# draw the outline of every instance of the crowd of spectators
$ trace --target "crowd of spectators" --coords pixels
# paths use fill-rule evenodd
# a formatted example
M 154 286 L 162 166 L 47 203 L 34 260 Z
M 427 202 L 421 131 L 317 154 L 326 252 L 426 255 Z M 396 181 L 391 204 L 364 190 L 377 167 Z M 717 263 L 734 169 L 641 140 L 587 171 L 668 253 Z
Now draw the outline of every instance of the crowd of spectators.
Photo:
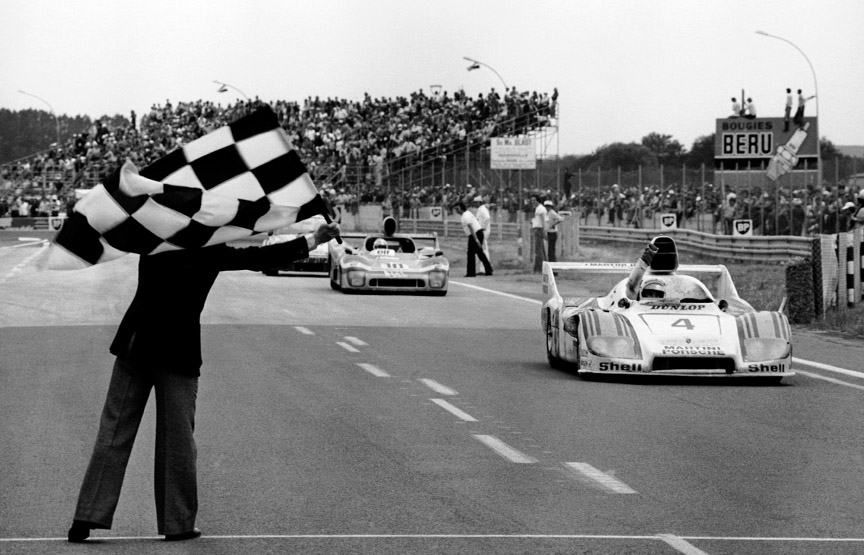
M 586 224 L 639 228 L 653 226 L 657 214 L 675 214 L 677 226 L 695 229 L 714 234 L 732 235 L 734 220 L 751 220 L 754 234 L 804 236 L 811 234 L 829 234 L 848 231 L 854 227 L 850 217 L 859 192 L 841 180 L 836 190 L 830 187 L 792 190 L 778 188 L 768 192 L 757 187 L 732 190 L 715 186 L 710 182 L 681 189 L 674 184 L 667 187 L 653 186 L 621 188 L 616 184 L 609 186 L 607 191 L 590 191 L 581 198 L 580 216 Z M 571 198 L 567 206 L 579 205 L 579 201 Z
M 615 184 L 580 191 L 577 196 L 565 182 L 562 192 L 556 187 L 543 190 L 528 188 L 522 191 L 476 187 L 466 182 L 427 187 L 409 184 L 407 189 L 387 187 L 384 180 L 390 172 L 419 160 L 446 158 L 473 141 L 480 144 L 491 136 L 516 134 L 544 125 L 556 114 L 558 93 L 520 92 L 514 87 L 500 94 L 494 89 L 471 98 L 463 92 L 428 94 L 418 90 L 405 97 L 373 98 L 367 94 L 362 100 L 310 97 L 301 103 L 281 100 L 269 103 L 319 187 L 332 203 L 355 209 L 358 203 L 380 203 L 387 212 L 403 216 L 416 216 L 422 206 L 446 207 L 481 195 L 500 221 L 517 222 L 520 211 L 529 217 L 534 207 L 533 196 L 539 194 L 553 201 L 560 210 L 577 210 L 587 224 L 590 218 L 599 225 L 639 227 L 652 224 L 656 213 L 676 213 L 678 225 L 716 233 L 731 233 L 731 222 L 737 219 L 752 219 L 755 234 L 784 235 L 845 231 L 851 226 L 843 207 L 854 201 L 856 192 L 840 183 L 833 189 L 762 192 L 758 188 L 729 191 L 712 185 L 621 187 Z M 257 97 L 224 106 L 207 101 L 155 104 L 138 121 L 133 111 L 126 125 L 109 125 L 97 120 L 89 131 L 24 160 L 0 166 L 0 216 L 50 216 L 70 210 L 76 199 L 76 190 L 95 186 L 127 158 L 141 168 L 184 144 L 242 116 L 263 104 Z M 345 168 L 351 168 L 357 184 L 345 185 Z
M 418 90 L 408 96 L 374 98 L 367 94 L 359 101 L 334 98 L 309 97 L 301 103 L 280 100 L 269 103 L 311 174 L 327 194 L 334 196 L 347 193 L 326 185 L 338 178 L 343 167 L 352 167 L 362 181 L 357 189 L 363 195 L 376 195 L 386 170 L 410 163 L 417 158 L 448 155 L 470 140 L 479 141 L 494 135 L 524 132 L 533 127 L 545 125 L 556 109 L 557 89 L 553 94 L 519 91 L 514 87 L 499 94 L 495 89 L 472 98 L 463 92 L 428 94 Z M 250 112 L 264 103 L 258 97 L 223 106 L 207 101 L 154 104 L 137 125 L 134 111 L 126 126 L 108 126 L 98 120 L 87 133 L 76 134 L 72 140 L 29 158 L 0 167 L 0 183 L 9 209 L 23 202 L 31 206 L 42 202 L 43 195 L 50 202 L 74 201 L 75 189 L 92 187 L 128 159 L 141 168 L 178 147 Z

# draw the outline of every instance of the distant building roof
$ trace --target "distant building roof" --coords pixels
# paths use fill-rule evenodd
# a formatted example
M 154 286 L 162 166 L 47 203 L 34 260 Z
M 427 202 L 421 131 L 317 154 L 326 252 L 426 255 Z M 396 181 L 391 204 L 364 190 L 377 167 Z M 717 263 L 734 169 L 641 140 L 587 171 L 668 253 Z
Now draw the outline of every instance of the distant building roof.
M 853 157 L 864 158 L 864 146 L 842 146 L 834 145 L 840 153 L 846 156 Z

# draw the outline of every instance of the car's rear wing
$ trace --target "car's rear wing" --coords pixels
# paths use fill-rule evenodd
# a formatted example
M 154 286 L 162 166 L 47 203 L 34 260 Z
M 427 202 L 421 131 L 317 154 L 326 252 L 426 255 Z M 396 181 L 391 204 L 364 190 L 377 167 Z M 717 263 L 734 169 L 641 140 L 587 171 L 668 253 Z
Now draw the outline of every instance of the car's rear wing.
M 561 297 L 555 277 L 558 272 L 566 272 L 571 275 L 588 274 L 596 274 L 617 275 L 625 277 L 629 275 L 633 267 L 633 263 L 591 262 L 543 262 L 542 283 L 542 289 L 548 300 L 555 297 Z M 697 277 L 707 275 L 715 276 L 717 280 L 717 288 L 716 295 L 718 299 L 739 300 L 738 292 L 725 265 L 686 265 L 679 265 L 675 273 Z M 645 275 L 651 274 L 650 268 Z

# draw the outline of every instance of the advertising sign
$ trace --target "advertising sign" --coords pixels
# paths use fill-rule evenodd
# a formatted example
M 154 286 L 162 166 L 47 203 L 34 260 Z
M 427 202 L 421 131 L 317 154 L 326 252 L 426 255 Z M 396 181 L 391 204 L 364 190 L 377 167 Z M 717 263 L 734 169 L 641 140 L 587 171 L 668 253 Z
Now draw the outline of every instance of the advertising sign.
M 811 167 L 815 167 L 818 154 L 818 133 L 816 117 L 804 117 L 804 124 L 800 127 L 792 122 L 786 122 L 783 117 L 765 118 L 737 118 L 716 119 L 715 146 L 715 161 L 718 165 L 722 164 L 727 167 L 746 166 L 748 162 L 757 167 L 770 161 L 778 151 L 778 148 L 792 141 L 797 144 L 797 162 L 807 160 Z
M 536 162 L 535 149 L 533 139 L 521 137 L 495 137 L 491 139 L 491 169 L 536 169 Z
M 737 220 L 733 220 L 733 236 L 742 236 L 751 237 L 753 234 L 753 229 L 752 220 L 748 219 L 741 219 Z
M 672 213 L 663 213 L 659 214 L 660 226 L 662 230 L 666 230 L 677 229 L 677 221 L 676 214 Z

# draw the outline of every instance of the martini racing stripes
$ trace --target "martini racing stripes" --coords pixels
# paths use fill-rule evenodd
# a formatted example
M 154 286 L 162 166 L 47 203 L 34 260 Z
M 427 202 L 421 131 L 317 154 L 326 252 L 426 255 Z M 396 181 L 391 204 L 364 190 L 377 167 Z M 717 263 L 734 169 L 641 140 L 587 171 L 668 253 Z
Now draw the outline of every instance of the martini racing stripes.
M 791 336 L 791 332 L 787 321 L 781 318 L 778 312 L 755 312 L 740 315 L 736 317 L 739 336 L 742 340 L 763 337 L 775 337 L 790 340 Z
M 585 331 L 586 338 L 594 336 L 623 336 L 631 339 L 636 340 L 635 333 L 631 325 L 624 316 L 615 313 L 593 310 L 589 310 L 581 314 Z

